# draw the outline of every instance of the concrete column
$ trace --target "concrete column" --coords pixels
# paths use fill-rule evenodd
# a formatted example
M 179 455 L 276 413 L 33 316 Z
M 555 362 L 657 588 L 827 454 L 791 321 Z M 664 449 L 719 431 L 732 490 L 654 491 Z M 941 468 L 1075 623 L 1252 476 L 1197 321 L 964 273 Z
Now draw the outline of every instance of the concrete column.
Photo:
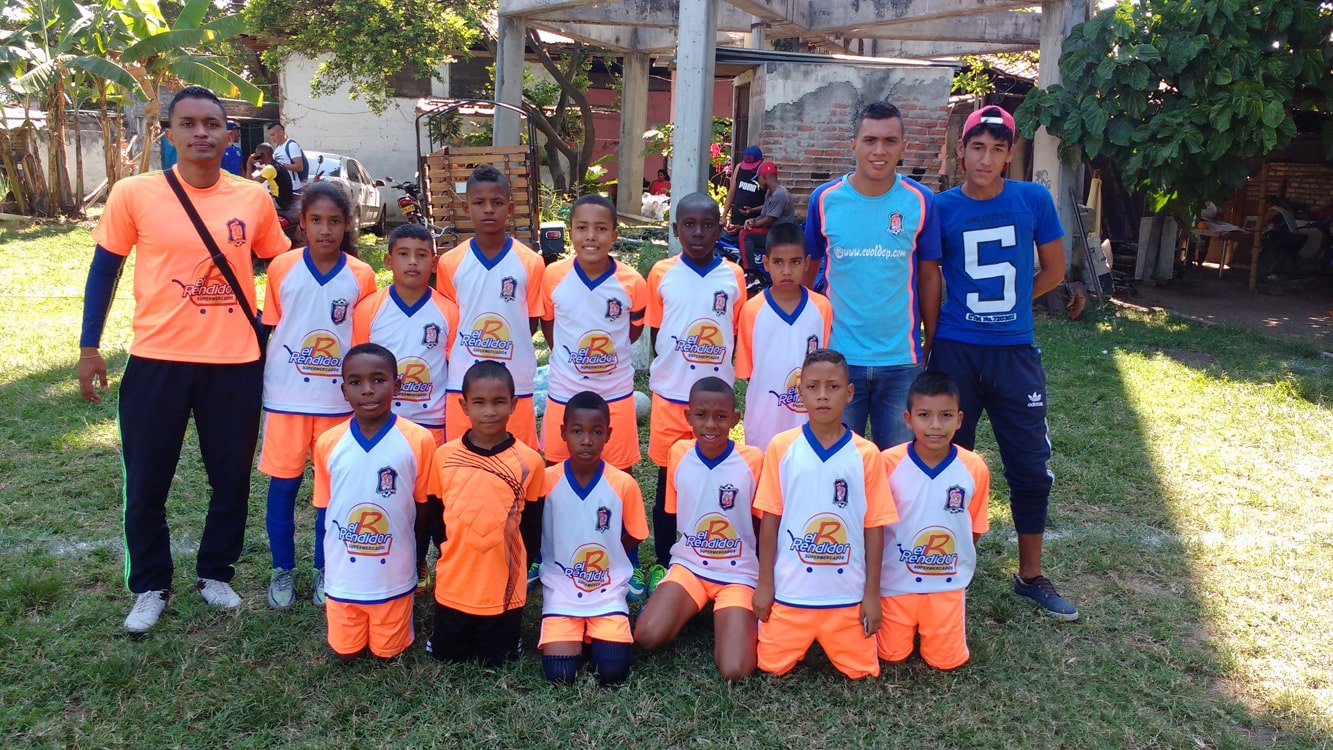
M 1060 140 L 1041 128 L 1035 134 L 1033 140 L 1033 181 L 1046 186 L 1052 193 L 1065 233 L 1065 264 L 1067 269 L 1071 261 L 1072 243 L 1079 238 L 1069 188 L 1079 189 L 1075 166 L 1060 163 L 1058 156 Z M 1073 26 L 1088 19 L 1088 0 L 1045 0 L 1042 5 L 1039 59 L 1052 63 L 1041 66 L 1037 86 L 1042 88 L 1061 83 L 1060 69 L 1053 62 L 1059 60 L 1064 42 Z
M 617 157 L 617 210 L 621 213 L 641 214 L 641 187 L 644 176 L 643 134 L 646 129 L 649 83 L 649 56 L 645 53 L 634 52 L 622 56 L 622 79 L 619 145 Z
M 673 110 L 674 132 L 671 174 L 672 180 L 672 196 L 677 199 L 693 192 L 705 192 L 712 118 L 715 60 L 717 0 L 680 0 L 677 63 L 673 76 Z
M 526 24 L 521 17 L 499 16 L 495 68 L 496 72 L 495 97 L 497 101 L 518 105 L 522 105 L 522 88 L 524 67 Z M 510 146 L 519 145 L 519 132 L 522 118 L 515 113 L 505 110 L 496 110 L 493 127 L 493 146 Z

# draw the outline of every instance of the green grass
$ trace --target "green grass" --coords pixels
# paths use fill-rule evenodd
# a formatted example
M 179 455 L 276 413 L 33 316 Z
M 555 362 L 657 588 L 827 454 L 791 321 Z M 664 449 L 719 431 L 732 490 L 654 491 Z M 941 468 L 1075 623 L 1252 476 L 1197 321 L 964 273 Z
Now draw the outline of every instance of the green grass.
M 714 677 L 707 621 L 692 623 L 676 646 L 660 655 L 637 653 L 629 686 L 602 691 L 586 675 L 570 690 L 548 687 L 534 654 L 499 672 L 436 664 L 417 645 L 393 665 L 363 662 L 345 669 L 324 649 L 322 613 L 301 599 L 291 611 L 273 612 L 263 604 L 267 570 L 262 477 L 255 475 L 246 547 L 235 584 L 247 602 L 236 614 L 211 611 L 189 589 L 206 488 L 193 435 L 189 437 L 168 507 L 177 562 L 176 595 L 157 628 L 140 640 L 124 635 L 120 625 L 131 601 L 123 586 L 114 386 L 124 366 L 131 308 L 129 276 L 121 286 L 104 341 L 114 389 L 100 406 L 80 400 L 74 378 L 82 289 L 92 245 L 87 227 L 65 225 L 0 232 L 0 498 L 8 520 L 0 530 L 0 642 L 0 725 L 15 746 L 60 747 L 220 746 L 737 747 L 1327 747 L 1333 732 L 1333 672 L 1325 633 L 1333 617 L 1333 491 L 1330 487 L 1333 373 L 1315 351 L 1242 331 L 1125 313 L 1037 326 L 1049 376 L 1055 481 L 1046 569 L 1084 614 L 1075 625 L 1048 621 L 1007 591 L 1017 552 L 1000 469 L 986 429 L 981 447 L 993 465 L 992 530 L 980 544 L 980 568 L 969 593 L 970 664 L 951 674 L 931 671 L 915 658 L 871 681 L 849 684 L 815 651 L 790 679 L 758 677 L 732 687 Z M 540 602 L 528 609 L 524 639 L 535 645 Z M 430 628 L 430 607 L 419 602 L 416 621 L 419 645 Z M 298 548 L 309 548 L 311 512 L 303 511 Z M 654 471 L 638 472 L 650 503 Z M 297 583 L 308 586 L 308 553 Z

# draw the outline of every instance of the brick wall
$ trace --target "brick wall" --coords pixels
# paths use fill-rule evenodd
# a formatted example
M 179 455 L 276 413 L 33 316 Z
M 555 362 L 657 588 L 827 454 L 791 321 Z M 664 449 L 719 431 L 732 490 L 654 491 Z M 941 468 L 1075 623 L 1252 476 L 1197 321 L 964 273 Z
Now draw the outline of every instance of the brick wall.
M 767 158 L 778 163 L 780 182 L 792 192 L 799 217 L 803 217 L 810 193 L 820 184 L 854 169 L 850 148 L 853 118 L 860 106 L 881 99 L 896 105 L 903 113 L 906 130 L 906 147 L 898 170 L 937 190 L 940 186 L 941 154 L 948 118 L 948 98 L 952 68 L 918 67 L 879 67 L 798 63 L 764 63 L 755 74 L 753 118 L 759 119 L 756 141 Z
M 1333 165 L 1325 162 L 1270 162 L 1268 166 L 1267 189 L 1268 194 L 1282 194 L 1291 202 L 1304 204 L 1315 210 L 1333 202 Z M 1257 166 L 1245 190 L 1245 203 L 1247 214 L 1253 212 L 1259 198 L 1258 171 Z

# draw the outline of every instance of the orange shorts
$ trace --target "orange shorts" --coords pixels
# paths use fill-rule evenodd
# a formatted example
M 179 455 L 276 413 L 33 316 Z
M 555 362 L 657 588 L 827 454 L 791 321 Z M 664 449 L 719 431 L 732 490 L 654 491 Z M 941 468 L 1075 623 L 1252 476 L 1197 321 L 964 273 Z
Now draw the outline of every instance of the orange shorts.
M 859 605 L 831 608 L 813 608 L 795 607 L 774 602 L 768 622 L 759 622 L 757 665 L 760 670 L 777 675 L 787 673 L 802 659 L 812 643 L 818 642 L 836 669 L 849 678 L 877 677 L 880 671 L 875 638 L 864 636 Z
M 701 578 L 690 569 L 680 564 L 672 564 L 661 583 L 674 583 L 682 587 L 700 610 L 710 601 L 715 601 L 714 611 L 732 607 L 738 607 L 753 612 L 753 587 L 742 584 L 734 584 L 720 583 Z
M 371 653 L 378 657 L 389 658 L 400 654 L 412 644 L 414 637 L 412 617 L 414 597 L 410 594 L 381 603 L 366 604 L 337 601 L 331 598 L 326 598 L 325 609 L 328 626 L 328 641 L 333 650 L 341 655 L 353 655 L 368 647 Z
M 943 670 L 954 669 L 967 662 L 970 656 L 965 637 L 965 590 L 960 590 L 921 594 L 909 594 L 881 597 L 882 611 L 882 622 L 876 636 L 879 657 L 890 662 L 901 662 L 912 654 L 915 635 L 920 632 L 920 655 L 929 666 Z
M 325 431 L 348 420 L 348 416 L 316 416 L 265 412 L 262 448 L 259 463 L 259 471 L 271 477 L 286 478 L 300 477 L 304 474 L 308 458 L 312 452 L 316 441 Z
M 641 459 L 633 395 L 609 402 L 611 435 L 604 449 L 603 459 L 612 466 L 627 471 Z M 548 399 L 542 426 L 542 448 L 546 462 L 557 463 L 570 457 L 567 446 L 560 436 L 560 427 L 563 420 L 565 405 Z
M 621 614 L 592 617 L 543 616 L 538 646 L 539 649 L 549 643 L 566 642 L 588 642 L 595 640 L 619 643 L 632 643 L 633 639 L 628 616 Z
M 427 431 L 431 434 L 437 448 L 443 445 L 445 441 L 444 428 L 432 428 L 426 427 Z
M 538 441 L 532 396 L 520 396 L 515 399 L 515 407 L 509 419 L 507 429 L 516 439 L 537 451 Z M 446 397 L 445 441 L 457 440 L 471 427 L 471 423 L 464 413 L 459 402 L 461 395 L 456 392 L 449 392 Z
M 653 463 L 660 467 L 668 465 L 670 449 L 678 440 L 694 438 L 693 430 L 685 418 L 686 404 L 672 402 L 654 393 L 652 399 L 648 453 Z

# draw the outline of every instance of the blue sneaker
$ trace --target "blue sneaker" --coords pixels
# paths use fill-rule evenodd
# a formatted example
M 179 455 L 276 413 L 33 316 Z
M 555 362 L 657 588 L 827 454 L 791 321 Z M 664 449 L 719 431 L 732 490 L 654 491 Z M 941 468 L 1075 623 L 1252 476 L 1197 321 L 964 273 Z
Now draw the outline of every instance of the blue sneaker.
M 530 591 L 534 590 L 540 582 L 539 563 L 534 562 L 529 566 L 527 573 L 527 589 Z
M 1051 581 L 1044 576 L 1038 576 L 1030 580 L 1024 580 L 1015 573 L 1013 591 L 1017 595 L 1029 598 L 1038 603 L 1046 614 L 1061 621 L 1074 621 L 1078 619 L 1078 610 L 1068 601 L 1060 595 Z
M 641 601 L 647 596 L 647 584 L 644 572 L 641 568 L 636 567 L 629 582 L 628 588 L 627 599 L 633 602 Z

